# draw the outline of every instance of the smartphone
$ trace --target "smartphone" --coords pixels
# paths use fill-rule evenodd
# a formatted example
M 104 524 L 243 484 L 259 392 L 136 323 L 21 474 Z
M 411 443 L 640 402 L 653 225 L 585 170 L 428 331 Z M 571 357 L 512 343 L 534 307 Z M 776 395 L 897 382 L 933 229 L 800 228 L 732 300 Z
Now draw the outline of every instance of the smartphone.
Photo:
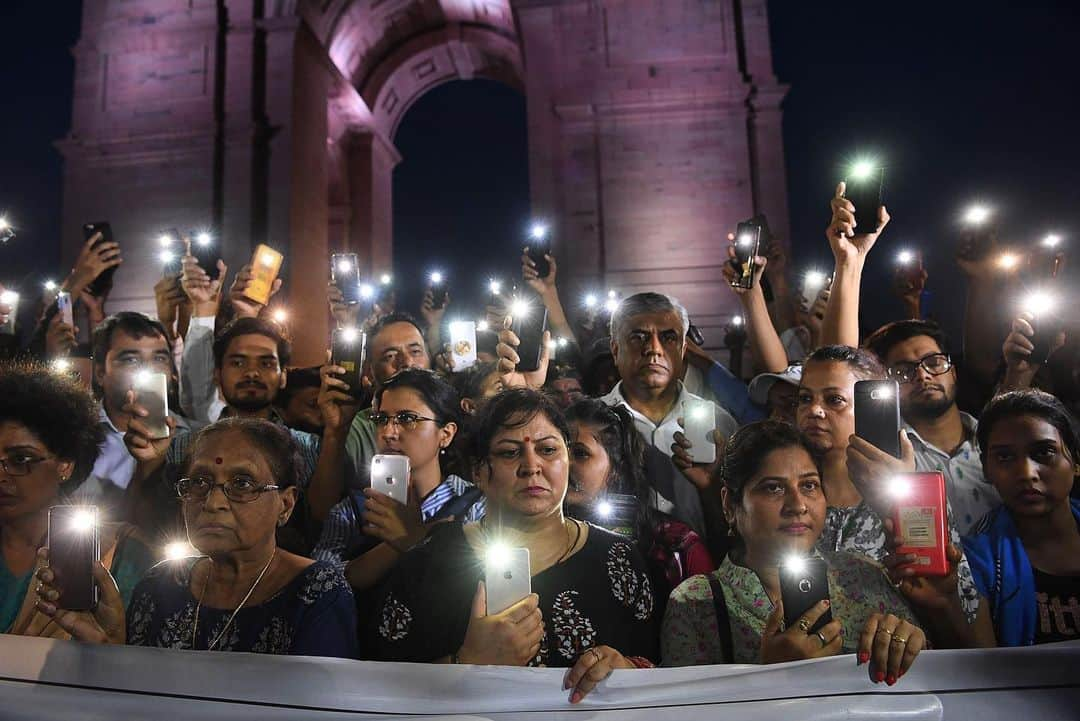
M 360 274 L 357 254 L 353 253 L 331 254 L 331 279 L 341 292 L 345 303 L 352 305 L 360 303 L 361 299 L 360 292 Z
M 544 233 L 536 232 L 529 233 L 528 243 L 525 248 L 527 256 L 532 260 L 539 278 L 546 278 L 550 273 L 550 265 L 545 256 L 550 253 L 550 234 L 545 231 Z
M 1034 347 L 1028 359 L 1030 363 L 1039 365 L 1045 364 L 1049 357 L 1056 337 L 1064 328 L 1064 320 L 1052 311 L 1044 311 L 1034 317 L 1030 322 L 1032 326 L 1034 333 L 1029 339 Z
M 82 228 L 84 241 L 88 240 L 100 231 L 102 237 L 93 244 L 94 248 L 106 243 L 115 242 L 113 233 L 109 221 L 100 221 L 84 224 Z M 113 279 L 117 266 L 113 266 L 106 269 L 93 280 L 87 288 L 92 295 L 100 297 L 108 293 L 112 286 Z
M 263 244 L 259 244 L 256 248 L 251 261 L 252 279 L 245 290 L 243 296 L 262 305 L 266 305 L 269 301 L 273 284 L 277 278 L 283 261 L 283 254 Z
M 514 313 L 512 317 L 511 331 L 518 337 L 520 343 L 516 350 L 519 357 L 517 370 L 523 372 L 529 372 L 538 370 L 543 350 L 543 336 L 547 328 L 548 313 L 546 308 L 536 300 L 529 304 L 527 311 Z
M 215 248 L 214 237 L 206 231 L 193 231 L 189 233 L 191 253 L 201 267 L 208 275 L 211 280 L 217 280 L 220 274 L 217 264 L 220 254 Z
M 60 505 L 49 508 L 48 533 L 49 565 L 55 576 L 54 584 L 60 595 L 56 603 L 59 608 L 76 611 L 93 610 L 98 602 L 98 588 L 92 574 L 94 565 L 100 558 L 98 522 L 98 512 L 95 506 Z
M 813 271 L 805 274 L 803 278 L 801 304 L 804 312 L 809 312 L 821 291 L 831 286 L 831 279 L 820 272 Z
M 640 501 L 636 496 L 628 494 L 605 493 L 585 511 L 586 520 L 598 526 L 628 538 L 636 538 Z
M 346 373 L 339 377 L 350 386 L 349 394 L 358 399 L 363 393 L 363 387 L 361 379 L 366 352 L 366 334 L 354 328 L 336 328 L 332 334 L 331 363 L 346 368 Z
M 780 578 L 781 598 L 783 606 L 785 628 L 790 628 L 798 623 L 799 619 L 816 604 L 823 600 L 829 599 L 829 590 L 826 564 L 823 559 L 813 557 L 796 559 L 780 566 Z M 827 609 L 808 631 L 812 635 L 832 621 L 831 609 Z
M 703 347 L 705 343 L 705 339 L 699 328 L 690 322 L 686 338 L 699 347 Z
M 881 450 L 897 458 L 901 457 L 899 435 L 901 424 L 897 382 L 893 380 L 865 380 L 855 382 L 854 393 L 855 433 Z
M 693 445 L 689 452 L 695 463 L 714 463 L 716 459 L 716 445 L 708 436 L 715 430 L 716 425 L 713 404 L 705 399 L 696 401 L 684 401 L 683 406 L 684 437 Z
M 446 304 L 448 291 L 445 279 L 440 274 L 438 282 L 436 282 L 434 276 L 431 280 L 430 288 L 432 292 L 432 307 L 435 309 L 442 309 Z
M 1046 247 L 1041 244 L 1029 253 L 1029 277 L 1041 280 L 1052 280 L 1058 277 L 1064 265 L 1065 255 L 1062 249 L 1058 247 Z
M 485 563 L 485 584 L 487 608 L 487 615 L 498 614 L 529 596 L 531 592 L 531 573 L 529 552 L 527 548 L 508 548 L 496 558 L 488 558 Z
M 63 291 L 58 291 L 56 301 L 58 311 L 64 324 L 74 327 L 73 305 L 70 293 Z
M 155 373 L 147 371 L 138 371 L 134 378 L 134 388 L 137 394 L 137 402 L 148 411 L 149 415 L 140 420 L 147 426 L 152 438 L 165 438 L 169 436 L 169 429 L 166 423 L 168 415 L 168 376 L 163 373 Z
M 891 495 L 895 498 L 893 521 L 896 534 L 902 538 L 902 544 L 895 549 L 896 554 L 915 554 L 918 558 L 914 563 L 902 565 L 899 569 L 912 568 L 918 576 L 948 576 L 949 568 L 946 553 L 948 539 L 946 527 L 947 513 L 945 481 L 941 472 L 913 472 L 899 475 L 892 480 Z
M 14 291 L 6 290 L 0 293 L 0 303 L 10 307 L 10 313 L 7 318 L 7 320 L 0 324 L 0 335 L 15 335 L 16 329 L 16 321 L 18 314 L 20 295 Z
M 853 174 L 845 180 L 846 186 L 844 197 L 854 205 L 856 226 L 854 230 L 856 236 L 876 232 L 878 225 L 878 210 L 883 202 L 883 182 L 884 168 L 875 167 L 868 173 L 857 177 Z
M 378 492 L 393 498 L 403 504 L 407 504 L 410 467 L 410 460 L 408 456 L 402 455 L 387 455 L 377 454 L 372 457 L 370 474 L 371 488 Z
M 472 321 L 459 321 L 450 323 L 449 328 L 450 340 L 449 340 L 454 372 L 459 372 L 467 369 L 475 365 L 477 361 L 477 345 L 476 324 Z
M 761 238 L 762 227 L 753 221 L 743 221 L 738 224 L 734 239 L 735 251 L 735 257 L 731 262 L 738 274 L 736 278 L 731 282 L 732 287 L 747 289 L 752 288 L 755 267 L 754 258 L 760 254 Z

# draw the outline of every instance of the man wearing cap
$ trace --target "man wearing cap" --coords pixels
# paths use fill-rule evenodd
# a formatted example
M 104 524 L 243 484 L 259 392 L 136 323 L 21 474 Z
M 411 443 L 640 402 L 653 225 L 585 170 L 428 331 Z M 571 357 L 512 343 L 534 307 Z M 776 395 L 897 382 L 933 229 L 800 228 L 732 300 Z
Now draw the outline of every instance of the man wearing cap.
M 762 373 L 755 377 L 749 385 L 749 398 L 757 406 L 766 408 L 770 419 L 783 421 L 794 425 L 797 392 L 802 375 L 802 364 L 793 364 L 780 373 Z

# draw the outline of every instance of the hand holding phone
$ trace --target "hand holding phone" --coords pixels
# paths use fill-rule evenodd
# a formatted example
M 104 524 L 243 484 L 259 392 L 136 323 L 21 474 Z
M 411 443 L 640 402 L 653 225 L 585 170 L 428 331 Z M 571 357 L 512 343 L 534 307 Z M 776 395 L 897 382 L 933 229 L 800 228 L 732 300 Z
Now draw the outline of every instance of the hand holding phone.
M 147 411 L 148 415 L 138 419 L 145 425 L 151 439 L 167 438 L 169 434 L 169 428 L 166 421 L 168 417 L 168 376 L 163 373 L 157 373 L 144 370 L 136 372 L 134 379 L 134 388 L 136 393 L 137 403 Z
M 472 367 L 477 363 L 477 347 L 476 324 L 472 321 L 459 321 L 450 323 L 449 327 L 450 337 L 450 351 L 453 362 L 453 372 L 460 372 Z
M 252 277 L 242 296 L 261 305 L 266 305 L 269 301 L 274 283 L 280 271 L 284 257 L 281 253 L 261 243 L 256 248 L 251 261 L 251 271 Z
M 944 477 L 940 472 L 917 472 L 900 474 L 889 481 L 888 491 L 894 502 L 892 518 L 894 535 L 902 539 L 902 543 L 893 550 L 894 555 L 913 555 L 917 558 L 911 563 L 898 566 L 895 570 L 912 569 L 916 576 L 944 576 L 949 574 L 949 565 L 946 554 L 949 539 L 947 533 L 947 503 Z
M 220 277 L 220 271 L 218 264 L 220 253 L 215 247 L 214 237 L 211 233 L 205 230 L 196 231 L 189 231 L 190 246 L 190 252 L 200 266 L 207 274 L 212 282 Z
M 879 230 L 879 211 L 883 203 L 883 182 L 884 168 L 875 166 L 866 160 L 855 163 L 845 179 L 845 189 L 844 198 L 854 205 L 855 228 L 854 235 L 872 234 Z
M 366 356 L 366 334 L 352 327 L 334 329 L 332 336 L 331 364 L 345 368 L 346 372 L 340 379 L 349 385 L 349 394 L 355 398 L 359 398 L 363 393 L 362 374 Z
M 330 263 L 331 279 L 335 286 L 340 290 L 344 303 L 354 305 L 361 302 L 360 287 L 361 283 L 357 253 L 342 253 L 340 254 L 332 254 Z
M 431 306 L 433 310 L 440 310 L 444 308 L 447 302 L 448 290 L 445 276 L 440 272 L 436 271 L 429 274 L 429 289 L 431 293 Z
M 404 455 L 388 455 L 378 454 L 372 457 L 370 472 L 371 488 L 404 504 L 408 504 L 408 496 L 410 465 L 410 459 Z
M 762 229 L 760 224 L 752 221 L 744 221 L 739 223 L 735 234 L 734 245 L 735 258 L 731 262 L 736 271 L 736 277 L 731 284 L 734 288 L 751 289 L 754 285 L 754 277 L 756 268 L 755 259 L 760 254 Z
M 511 330 L 518 338 L 519 344 L 516 350 L 519 360 L 515 370 L 521 372 L 532 372 L 539 369 L 544 347 L 544 334 L 547 329 L 548 311 L 539 301 L 516 298 L 511 305 Z
M 485 560 L 485 582 L 487 615 L 495 615 L 521 601 L 531 594 L 531 575 L 529 549 L 525 548 L 511 548 L 497 547 L 489 551 L 488 556 Z
M 790 629 L 816 604 L 829 598 L 827 567 L 823 559 L 816 557 L 805 558 L 793 556 L 780 566 L 780 586 L 784 615 L 785 628 Z M 826 611 L 807 630 L 808 635 L 816 633 L 833 620 L 831 609 Z
M 61 322 L 74 328 L 73 304 L 70 293 L 66 291 L 59 291 L 56 298 L 57 308 L 61 318 Z
M 855 434 L 869 442 L 881 450 L 901 459 L 900 434 L 901 421 L 899 403 L 899 387 L 895 380 L 866 380 L 855 382 Z
M 689 452 L 695 464 L 710 464 L 716 462 L 716 446 L 711 436 L 716 427 L 716 422 L 713 404 L 706 400 L 684 401 L 682 411 L 683 415 L 684 437 L 692 444 Z
M 100 232 L 101 236 L 92 246 L 91 251 L 104 245 L 115 243 L 114 237 L 111 225 L 108 221 L 98 221 L 84 224 L 82 229 L 84 241 L 88 241 L 96 234 Z M 87 287 L 88 292 L 92 295 L 99 297 L 107 294 L 111 289 L 117 265 L 113 265 L 101 271 L 90 283 Z
M 550 264 L 545 256 L 550 253 L 551 245 L 549 229 L 544 224 L 534 223 L 530 229 L 527 244 L 525 248 L 525 253 L 534 264 L 538 279 L 547 278 L 550 273 Z
M 49 566 L 53 576 L 53 586 L 60 592 L 55 606 L 65 610 L 81 611 L 94 609 L 98 602 L 99 589 L 93 577 L 93 567 L 100 557 L 100 545 L 98 523 L 98 509 L 94 506 L 60 505 L 49 508 L 48 531 Z

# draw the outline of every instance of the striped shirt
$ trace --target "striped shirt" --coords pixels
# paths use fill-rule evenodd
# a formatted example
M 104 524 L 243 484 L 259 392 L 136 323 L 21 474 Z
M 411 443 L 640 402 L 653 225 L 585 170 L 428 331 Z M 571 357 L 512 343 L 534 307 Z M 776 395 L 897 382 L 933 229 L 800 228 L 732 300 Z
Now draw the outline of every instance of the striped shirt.
M 360 491 L 352 491 L 347 497 L 332 508 L 323 526 L 321 537 L 313 552 L 314 559 L 341 565 L 365 553 L 381 542 L 377 539 L 364 533 L 362 515 L 366 498 Z M 450 475 L 421 501 L 421 520 L 426 523 L 434 518 L 447 503 L 473 489 L 474 485 L 455 475 Z M 483 518 L 486 508 L 486 500 L 481 495 L 458 519 L 467 522 L 474 522 Z

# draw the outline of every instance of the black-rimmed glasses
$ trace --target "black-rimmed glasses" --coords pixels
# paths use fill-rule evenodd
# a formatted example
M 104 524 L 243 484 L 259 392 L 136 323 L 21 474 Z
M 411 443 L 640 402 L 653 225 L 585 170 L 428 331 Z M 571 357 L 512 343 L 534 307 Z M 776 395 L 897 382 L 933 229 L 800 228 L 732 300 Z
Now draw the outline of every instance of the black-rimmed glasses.
M 950 356 L 943 353 L 934 353 L 925 356 L 917 361 L 896 363 L 888 368 L 888 376 L 902 384 L 911 382 L 920 368 L 931 375 L 936 376 L 946 373 L 953 368 Z
M 437 422 L 435 418 L 424 417 L 410 411 L 402 411 L 392 415 L 386 413 L 378 412 L 372 413 L 370 416 L 371 421 L 378 427 L 384 427 L 392 421 L 397 425 L 407 430 L 414 430 L 420 422 Z
M 176 484 L 177 495 L 183 500 L 192 502 L 205 500 L 210 494 L 214 488 L 221 487 L 227 499 L 237 503 L 250 503 L 255 501 L 263 492 L 281 490 L 278 485 L 268 484 L 264 485 L 248 477 L 239 476 L 222 483 L 217 483 L 206 477 L 182 478 Z

